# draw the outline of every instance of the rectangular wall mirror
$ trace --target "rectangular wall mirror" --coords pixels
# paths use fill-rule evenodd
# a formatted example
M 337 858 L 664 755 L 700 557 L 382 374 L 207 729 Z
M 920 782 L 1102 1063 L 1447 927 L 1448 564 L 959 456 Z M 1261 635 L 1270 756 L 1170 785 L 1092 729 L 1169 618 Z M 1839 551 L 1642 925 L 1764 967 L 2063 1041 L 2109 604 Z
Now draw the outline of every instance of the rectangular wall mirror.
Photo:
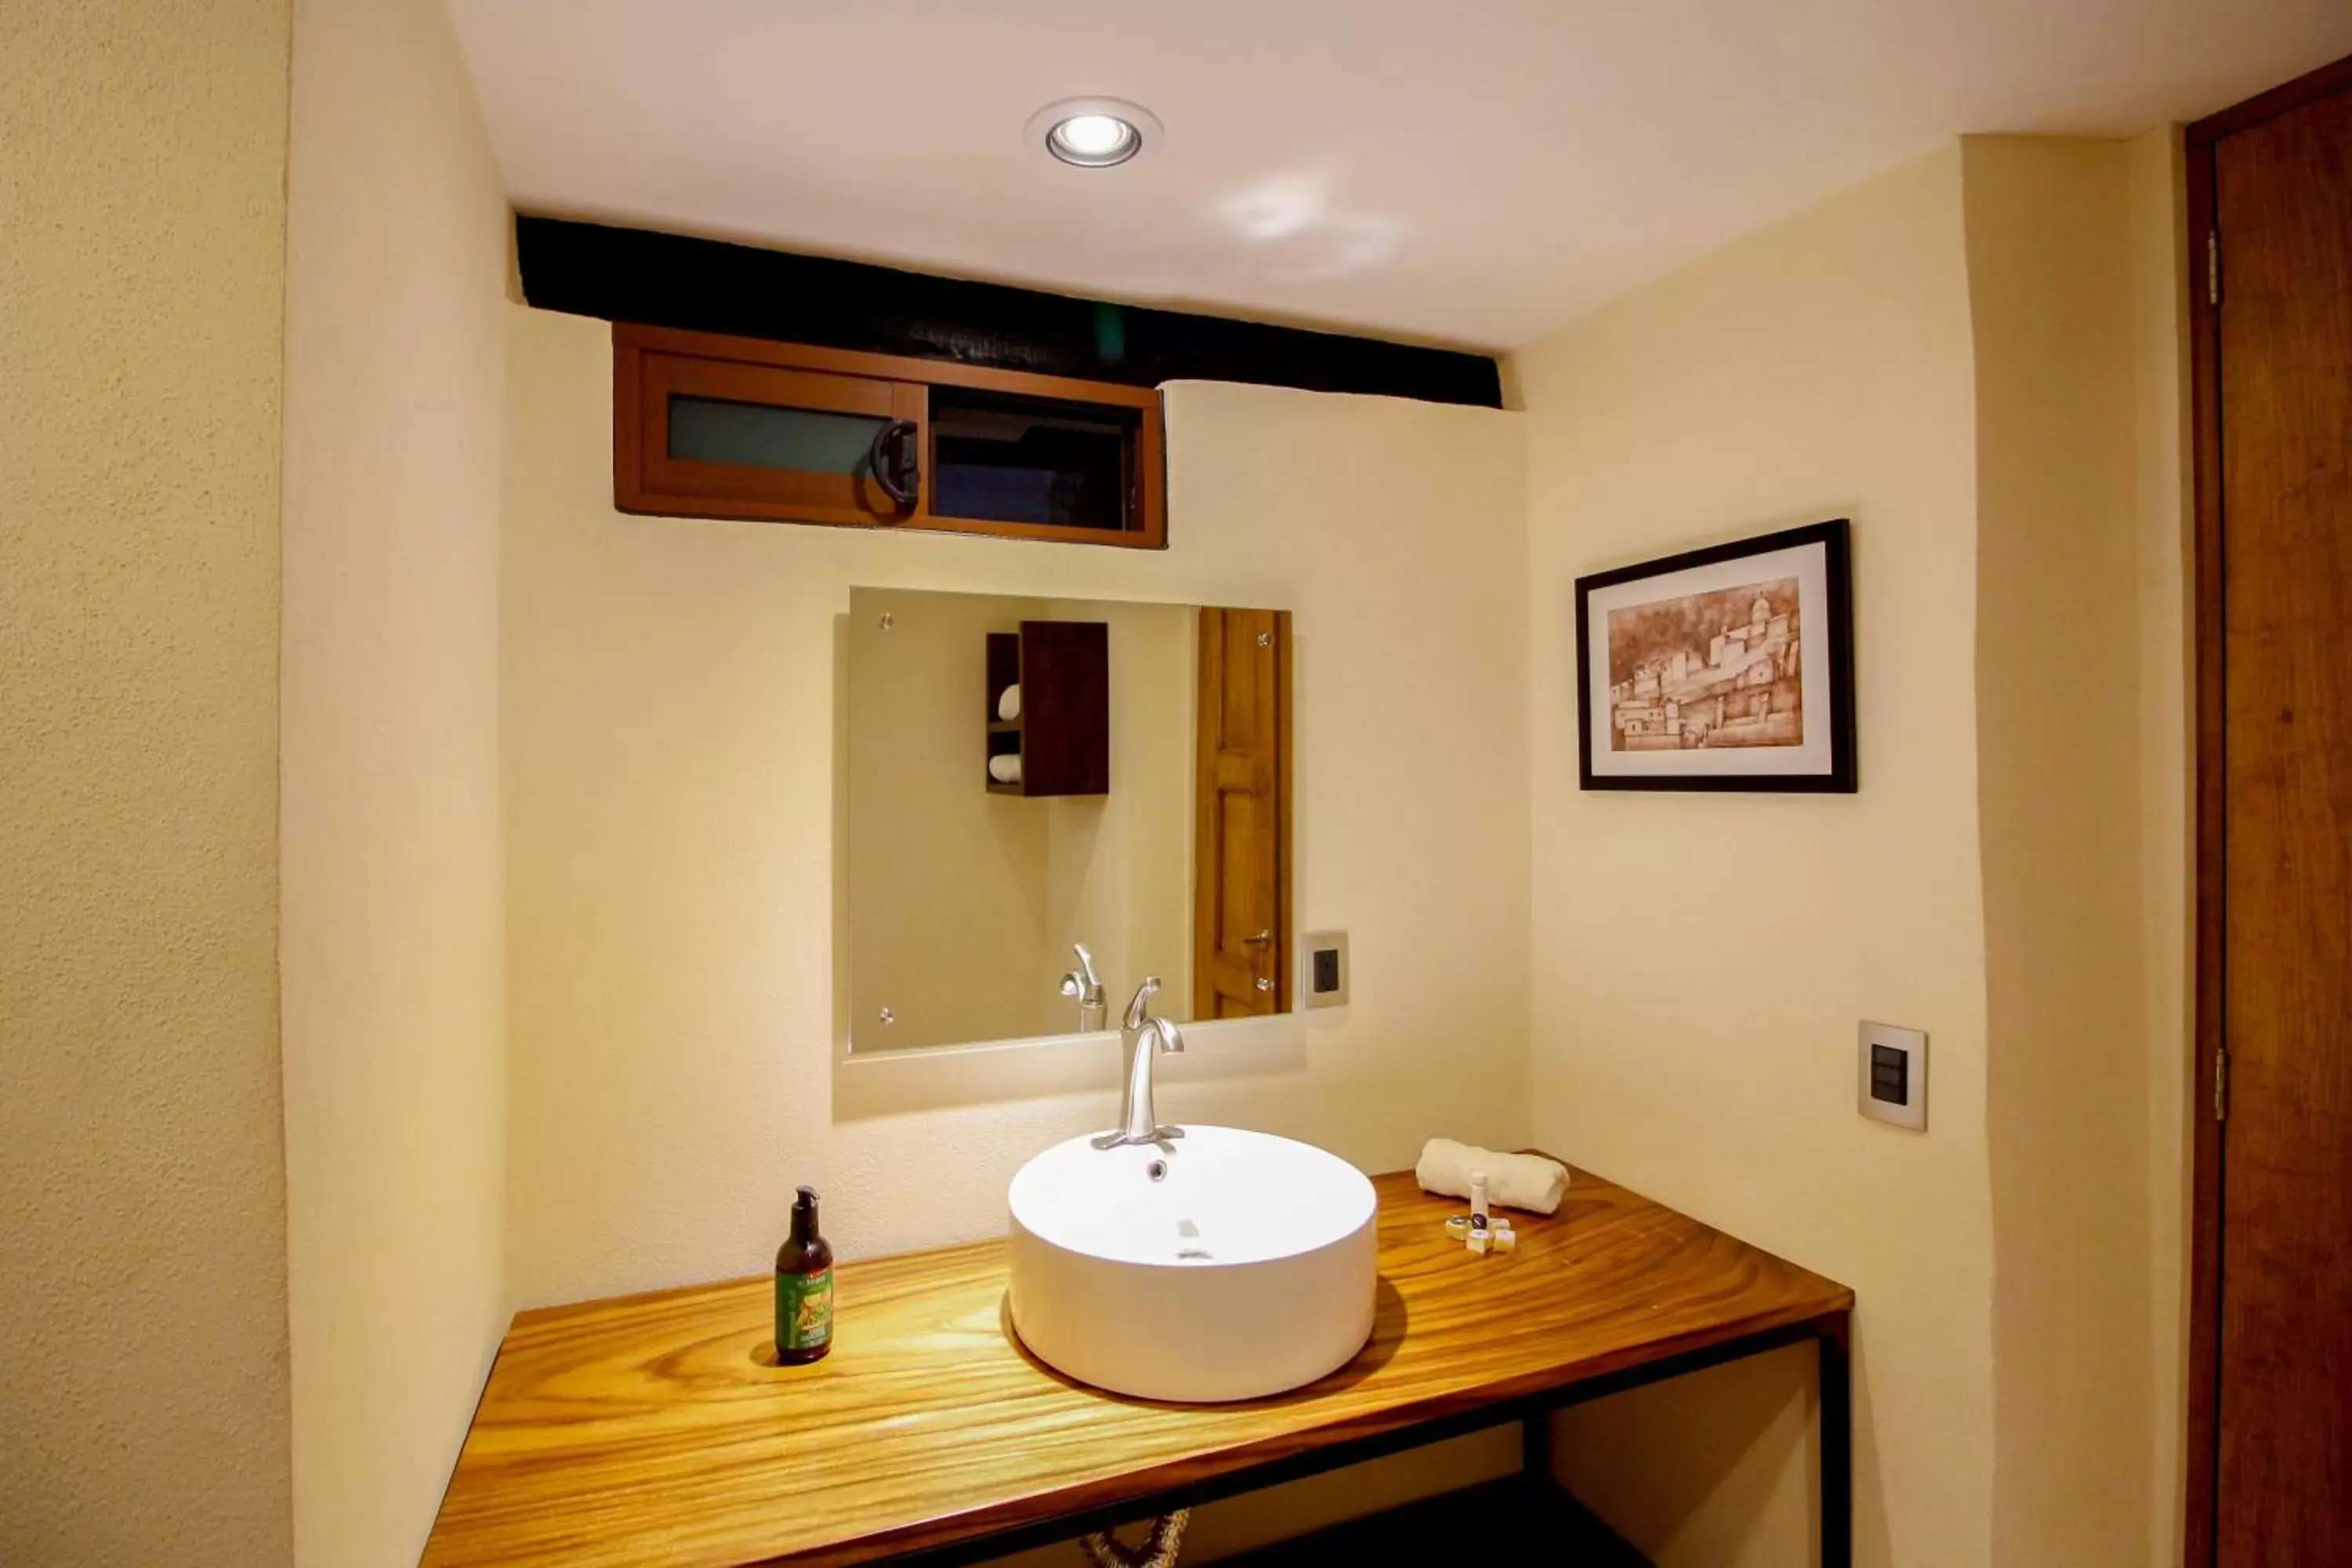
M 1145 975 L 1161 979 L 1155 1010 L 1179 1022 L 1266 1015 L 1290 1009 L 1290 624 L 1286 611 L 854 588 L 845 630 L 840 840 L 845 908 L 835 930 L 850 1011 L 846 1039 L 856 1053 L 1053 1037 L 1115 1027 Z

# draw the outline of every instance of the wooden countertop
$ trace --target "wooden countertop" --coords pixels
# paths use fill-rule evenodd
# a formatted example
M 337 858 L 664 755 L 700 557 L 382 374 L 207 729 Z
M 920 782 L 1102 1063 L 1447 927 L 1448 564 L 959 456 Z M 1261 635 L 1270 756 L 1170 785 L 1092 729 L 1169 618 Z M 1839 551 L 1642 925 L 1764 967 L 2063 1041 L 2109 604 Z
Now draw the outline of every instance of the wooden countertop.
M 1441 1219 L 1462 1205 L 1420 1193 L 1409 1173 L 1379 1177 L 1381 1290 L 1373 1338 L 1350 1365 L 1291 1394 L 1232 1405 L 1170 1405 L 1110 1396 L 1060 1378 L 1015 1347 L 1004 1318 L 1007 1247 L 1002 1240 L 839 1266 L 836 1349 L 808 1368 L 774 1365 L 769 1277 L 520 1313 L 503 1342 L 422 1560 L 427 1565 L 849 1564 L 962 1541 L 1246 1470 L 1310 1451 L 1553 1391 L 1703 1348 L 1840 1317 L 1852 1307 L 1851 1290 L 1581 1171 L 1556 1216 L 1514 1215 L 1517 1250 L 1480 1258 L 1444 1236 Z

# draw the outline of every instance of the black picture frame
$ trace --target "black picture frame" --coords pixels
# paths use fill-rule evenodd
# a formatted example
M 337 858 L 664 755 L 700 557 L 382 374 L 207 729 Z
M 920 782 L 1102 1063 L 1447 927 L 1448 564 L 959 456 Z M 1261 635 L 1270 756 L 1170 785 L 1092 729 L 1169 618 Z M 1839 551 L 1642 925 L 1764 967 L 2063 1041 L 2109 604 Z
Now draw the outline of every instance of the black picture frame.
M 1628 790 L 1823 794 L 1851 794 L 1858 791 L 1849 519 L 1839 518 L 1723 543 L 1578 578 L 1575 584 L 1580 784 L 1588 791 Z M 1595 591 L 1808 546 L 1822 549 L 1826 619 L 1829 765 L 1822 773 L 1594 773 L 1596 718 L 1592 687 L 1591 597 Z

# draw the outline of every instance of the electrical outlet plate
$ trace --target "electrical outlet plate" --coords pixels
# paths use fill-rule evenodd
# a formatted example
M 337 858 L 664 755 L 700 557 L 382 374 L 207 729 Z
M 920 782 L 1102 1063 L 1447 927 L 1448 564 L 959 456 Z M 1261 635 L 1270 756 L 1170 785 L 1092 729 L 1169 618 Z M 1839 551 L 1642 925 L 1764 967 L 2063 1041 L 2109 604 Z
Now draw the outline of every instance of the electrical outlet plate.
M 1305 932 L 1299 942 L 1299 979 L 1297 993 L 1307 1009 L 1345 1005 L 1349 999 L 1350 973 L 1348 936 L 1342 931 Z
M 1858 1028 L 1858 1108 L 1862 1115 L 1910 1130 L 1924 1131 L 1927 1118 L 1927 1039 L 1924 1031 L 1865 1021 Z

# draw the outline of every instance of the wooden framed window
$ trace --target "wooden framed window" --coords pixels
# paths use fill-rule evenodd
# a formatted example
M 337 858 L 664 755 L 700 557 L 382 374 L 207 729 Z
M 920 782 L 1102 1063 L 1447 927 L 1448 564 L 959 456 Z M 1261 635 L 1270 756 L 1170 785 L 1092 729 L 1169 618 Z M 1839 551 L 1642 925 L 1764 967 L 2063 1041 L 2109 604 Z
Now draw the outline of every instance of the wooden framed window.
M 888 522 L 900 509 L 876 477 L 877 452 L 887 466 L 890 443 L 921 439 L 924 389 L 904 383 L 653 353 L 639 361 L 641 425 L 635 446 L 641 485 L 636 499 L 666 512 L 671 501 L 721 516 L 760 518 L 781 510 L 803 521 L 841 524 Z
M 625 513 L 901 528 L 1139 548 L 1165 547 L 1164 437 L 1156 390 L 758 340 L 619 324 L 614 325 L 614 505 Z

